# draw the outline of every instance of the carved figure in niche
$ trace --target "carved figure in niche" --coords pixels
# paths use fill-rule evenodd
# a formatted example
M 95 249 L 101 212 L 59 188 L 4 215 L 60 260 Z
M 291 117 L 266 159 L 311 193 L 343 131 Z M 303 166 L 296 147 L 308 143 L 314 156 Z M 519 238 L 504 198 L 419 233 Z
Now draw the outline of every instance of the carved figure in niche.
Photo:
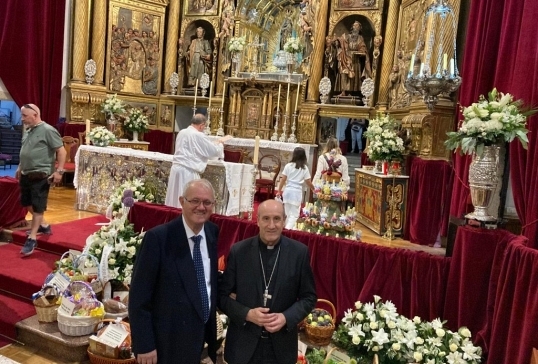
M 389 105 L 393 105 L 397 99 L 399 89 L 401 80 L 400 77 L 400 71 L 399 67 L 396 63 L 393 67 L 391 72 L 389 76 L 390 82 L 391 83 L 389 95 Z
M 341 38 L 342 43 L 346 43 L 345 47 L 352 64 L 354 75 L 350 83 L 350 88 L 346 91 L 360 91 L 363 79 L 372 76 L 370 61 L 368 51 L 368 49 L 361 32 L 362 26 L 359 21 L 355 21 L 349 34 L 343 34 Z
M 145 52 L 141 44 L 137 41 L 132 41 L 129 48 L 130 55 L 129 60 L 128 72 L 130 77 L 139 81 L 142 77 L 142 71 L 145 65 Z
M 289 17 L 287 17 L 292 15 L 289 9 L 286 10 L 286 11 L 288 16 L 286 17 L 283 22 L 280 31 L 280 45 L 279 50 L 284 50 L 284 46 L 288 39 L 292 37 L 292 23 Z
M 409 68 L 409 60 L 404 56 L 404 52 L 401 50 L 397 50 L 397 63 L 394 67 L 390 75 L 391 84 L 389 98 L 389 106 L 392 108 L 398 108 L 405 107 L 410 105 L 410 96 L 404 85 L 407 75 L 407 71 Z M 395 71 L 397 68 L 398 75 L 398 80 L 396 80 L 396 75 Z
M 143 73 L 142 82 L 143 80 L 142 87 L 142 92 L 147 95 L 156 95 L 157 93 L 158 68 L 154 59 L 149 57 L 148 63 L 144 69 Z
M 201 26 L 196 29 L 196 38 L 192 40 L 187 53 L 188 85 L 194 86 L 197 79 L 199 80 L 202 74 L 206 73 L 210 74 L 211 59 L 212 51 L 210 43 L 207 39 L 204 39 L 205 31 Z
M 212 0 L 189 0 L 190 7 L 191 10 L 195 12 L 202 12 L 204 13 L 212 8 L 214 4 Z
M 336 50 L 337 68 L 338 71 L 336 79 L 335 87 L 334 91 L 341 91 L 340 96 L 345 96 L 347 91 L 351 89 L 351 80 L 355 78 L 355 74 L 352 63 L 352 59 L 347 48 L 347 42 L 341 38 L 337 38 L 334 42 L 334 46 Z
M 247 115 L 247 127 L 257 127 L 258 125 L 259 109 L 259 105 L 252 103 L 248 106 Z
M 334 84 L 336 72 L 336 51 L 333 38 L 330 36 L 325 37 L 325 49 L 324 53 L 325 57 L 325 66 L 324 75 L 330 79 L 332 84 Z
M 162 110 L 161 115 L 160 125 L 168 127 L 172 125 L 171 122 L 172 113 L 171 109 L 169 105 L 164 105 Z
M 235 18 L 234 19 L 235 8 L 233 2 L 229 0 L 225 0 L 222 7 L 221 26 L 221 30 L 217 37 L 222 38 L 225 40 L 230 37 L 233 30 Z

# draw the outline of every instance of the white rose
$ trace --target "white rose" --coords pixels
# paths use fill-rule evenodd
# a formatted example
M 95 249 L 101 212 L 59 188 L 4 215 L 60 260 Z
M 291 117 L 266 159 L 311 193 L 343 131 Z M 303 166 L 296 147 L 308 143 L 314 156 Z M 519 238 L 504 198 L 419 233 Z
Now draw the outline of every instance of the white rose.
M 114 265 L 116 262 L 116 260 L 112 258 L 108 260 L 108 264 L 110 265 Z
M 378 327 L 378 323 L 375 321 L 371 322 L 370 323 L 370 328 L 374 330 L 376 330 Z
M 373 346 L 371 350 L 375 352 L 379 351 L 380 349 L 380 347 L 378 346 Z
M 445 335 L 445 330 L 441 329 L 436 329 L 436 335 L 439 337 L 444 337 Z
M 399 351 L 401 347 L 400 343 L 393 343 L 392 345 L 392 349 L 395 351 Z
M 419 352 L 414 352 L 413 354 L 413 358 L 418 362 L 420 362 L 421 361 L 423 357 L 421 353 Z
M 360 344 L 361 340 L 359 336 L 358 335 L 354 335 L 356 336 L 353 336 L 352 341 L 352 343 L 356 345 Z
M 449 347 L 449 348 L 451 352 L 455 352 L 458 348 L 458 347 L 455 343 L 451 343 Z
M 389 321 L 387 325 L 390 329 L 392 329 L 396 328 L 396 323 L 393 321 Z
M 471 337 L 471 333 L 469 329 L 465 327 L 461 329 L 460 330 L 460 335 L 466 338 L 467 338 Z

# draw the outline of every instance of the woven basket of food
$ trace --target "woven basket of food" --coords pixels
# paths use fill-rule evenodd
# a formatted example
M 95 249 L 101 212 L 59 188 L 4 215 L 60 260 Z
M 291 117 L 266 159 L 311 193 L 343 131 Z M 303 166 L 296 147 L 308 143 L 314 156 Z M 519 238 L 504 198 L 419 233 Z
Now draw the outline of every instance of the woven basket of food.
M 330 301 L 323 299 L 318 299 L 318 304 L 323 303 L 330 307 L 332 314 L 328 311 L 317 307 L 305 318 L 304 322 L 305 332 L 308 339 L 313 345 L 325 346 L 330 343 L 335 327 L 336 310 L 334 306 Z
M 124 321 L 113 319 L 103 319 L 96 325 L 95 330 L 97 336 L 90 337 L 90 344 L 88 350 L 88 355 L 92 364 L 135 364 L 136 360 L 131 349 L 131 343 L 130 324 Z M 109 325 L 121 325 L 124 331 L 128 333 L 122 343 L 118 346 L 114 348 L 110 346 L 107 350 L 101 343 L 98 338 L 101 336 L 106 336 L 105 332 Z
M 33 301 L 34 307 L 35 307 L 39 323 L 40 322 L 55 322 L 57 319 L 57 310 L 59 306 L 58 302 L 60 295 L 60 293 L 57 287 L 50 285 L 45 285 L 39 292 L 34 295 L 35 297 Z

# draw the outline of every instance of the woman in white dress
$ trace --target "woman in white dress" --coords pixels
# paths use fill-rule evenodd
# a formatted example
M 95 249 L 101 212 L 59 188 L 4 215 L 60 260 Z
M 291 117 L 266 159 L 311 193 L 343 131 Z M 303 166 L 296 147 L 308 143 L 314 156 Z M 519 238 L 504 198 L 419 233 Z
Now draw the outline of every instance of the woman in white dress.
M 310 174 L 307 164 L 307 158 L 304 148 L 298 147 L 294 149 L 291 162 L 286 165 L 281 175 L 279 186 L 276 192 L 276 196 L 282 196 L 286 215 L 287 215 L 285 228 L 289 229 L 293 229 L 298 218 L 303 198 L 303 187 L 305 184 L 313 190 L 314 186 L 311 181 Z M 282 192 L 283 187 L 284 187 L 284 191 Z
M 319 157 L 315 175 L 313 179 L 315 181 L 318 179 L 336 180 L 339 178 L 333 178 L 336 176 L 340 176 L 339 180 L 344 182 L 349 188 L 350 178 L 348 172 L 348 165 L 346 157 L 343 156 L 337 139 L 333 138 L 329 138 L 326 143 L 322 153 Z M 328 176 L 332 176 L 331 178 L 327 178 Z

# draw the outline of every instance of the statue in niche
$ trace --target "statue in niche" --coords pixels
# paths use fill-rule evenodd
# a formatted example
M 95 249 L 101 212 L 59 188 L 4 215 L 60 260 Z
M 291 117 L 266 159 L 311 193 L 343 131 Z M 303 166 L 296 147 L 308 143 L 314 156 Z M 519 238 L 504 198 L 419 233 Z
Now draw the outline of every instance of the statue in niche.
M 340 91 L 340 96 L 346 96 L 346 91 L 349 91 L 351 88 L 351 80 L 355 78 L 355 74 L 352 63 L 352 59 L 347 48 L 348 45 L 346 41 L 341 38 L 336 38 L 333 43 L 336 50 L 337 69 L 337 73 L 335 86 L 334 91 Z
M 340 38 L 342 48 L 345 48 L 348 58 L 351 59 L 353 77 L 348 74 L 350 81 L 349 89 L 343 90 L 341 91 L 351 91 L 353 92 L 360 91 L 363 79 L 365 78 L 372 77 L 372 72 L 370 62 L 368 48 L 361 33 L 362 27 L 360 21 L 354 21 L 351 31 L 347 34 L 343 34 Z
M 164 126 L 168 127 L 172 126 L 172 111 L 170 106 L 168 105 L 163 105 L 163 110 L 162 108 L 161 115 L 160 126 Z
M 208 73 L 210 75 L 212 50 L 209 41 L 204 38 L 205 32 L 204 28 L 198 27 L 196 30 L 196 38 L 194 38 L 189 46 L 186 59 L 187 63 L 188 85 L 193 86 L 196 84 L 196 80 L 200 79 L 203 73 Z
M 313 38 L 315 29 L 314 28 L 317 5 L 317 0 L 302 0 L 300 4 L 299 3 L 300 11 L 298 24 L 302 34 L 303 44 L 304 46 L 303 57 L 306 61 L 310 55 L 313 49 Z
M 157 95 L 158 68 L 154 59 L 150 57 L 148 60 L 148 64 L 144 67 L 142 79 L 143 83 L 142 84 L 142 92 L 147 95 Z
M 284 46 L 288 39 L 292 37 L 292 23 L 289 17 L 291 13 L 289 9 L 286 10 L 287 14 L 287 15 L 284 20 L 280 30 L 280 45 L 279 50 L 284 50 Z
M 397 61 L 393 67 L 392 71 L 389 77 L 391 84 L 389 91 L 389 108 L 399 108 L 406 107 L 410 105 L 410 96 L 404 85 L 407 75 L 407 71 L 409 68 L 408 60 L 404 57 L 404 53 L 402 50 L 398 50 L 396 55 Z

